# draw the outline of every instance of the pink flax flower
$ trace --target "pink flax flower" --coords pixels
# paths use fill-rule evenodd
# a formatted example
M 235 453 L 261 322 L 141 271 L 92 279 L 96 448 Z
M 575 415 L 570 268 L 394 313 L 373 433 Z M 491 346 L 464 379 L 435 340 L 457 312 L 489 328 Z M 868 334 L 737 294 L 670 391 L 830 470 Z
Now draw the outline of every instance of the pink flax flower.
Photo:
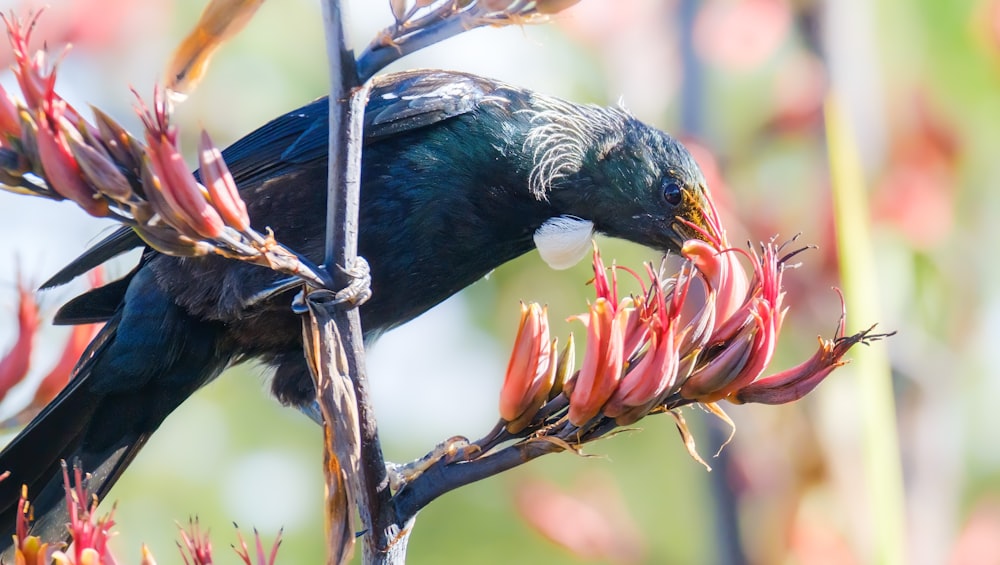
M 222 236 L 225 225 L 218 211 L 211 207 L 206 193 L 189 170 L 179 150 L 178 131 L 170 122 L 170 112 L 164 96 L 157 90 L 154 94 L 152 111 L 140 104 L 138 111 L 144 126 L 149 164 L 155 176 L 153 186 L 145 186 L 147 195 L 166 221 L 186 235 L 194 234 L 207 239 L 217 239 Z M 162 202 L 157 200 L 156 196 L 162 196 Z
M 556 344 L 549 339 L 549 324 L 545 308 L 536 303 L 527 304 L 521 303 L 521 317 L 513 351 L 511 355 L 500 396 L 500 415 L 508 423 L 508 429 L 514 433 L 526 427 L 530 420 L 547 399 L 554 383 L 556 372 Z
M 22 280 L 18 285 L 18 312 L 17 316 L 18 330 L 18 335 L 13 346 L 0 360 L 0 400 L 15 386 L 21 382 L 28 374 L 33 347 L 40 320 L 37 304 L 34 295 Z
M 588 312 L 574 318 L 586 324 L 587 330 L 586 348 L 583 365 L 573 380 L 565 385 L 569 392 L 569 408 L 568 417 L 571 425 L 582 426 L 597 416 L 618 387 L 624 365 L 625 343 L 624 329 L 635 307 L 631 298 L 618 302 L 617 276 L 613 273 L 609 283 L 604 264 L 595 245 L 593 258 L 594 282 L 597 298 L 590 306 Z
M 847 337 L 843 316 L 833 339 L 822 339 L 814 356 L 796 367 L 761 378 L 772 360 L 787 308 L 784 303 L 783 277 L 791 259 L 805 248 L 789 251 L 772 240 L 755 249 L 737 249 L 729 246 L 714 206 L 706 210 L 706 228 L 688 225 L 698 236 L 681 247 L 685 262 L 673 277 L 665 278 L 646 265 L 646 279 L 627 269 L 644 287 L 639 295 L 619 298 L 615 265 L 609 274 L 595 246 L 593 259 L 595 298 L 586 312 L 573 318 L 586 324 L 587 334 L 583 365 L 576 374 L 556 367 L 557 378 L 551 378 L 555 347 L 550 341 L 544 309 L 522 306 L 522 320 L 501 399 L 501 412 L 505 421 L 517 420 L 517 425 L 506 427 L 509 433 L 561 434 L 564 428 L 554 425 L 564 416 L 577 442 L 600 436 L 616 426 L 629 425 L 651 413 L 670 411 L 687 404 L 700 403 L 725 419 L 716 402 L 781 404 L 795 400 L 812 390 L 837 367 L 850 347 L 886 336 L 866 330 Z M 689 291 L 696 281 L 706 289 L 702 304 L 686 304 L 696 296 Z M 553 382 L 565 381 L 563 395 Z M 546 397 L 552 404 L 543 409 Z

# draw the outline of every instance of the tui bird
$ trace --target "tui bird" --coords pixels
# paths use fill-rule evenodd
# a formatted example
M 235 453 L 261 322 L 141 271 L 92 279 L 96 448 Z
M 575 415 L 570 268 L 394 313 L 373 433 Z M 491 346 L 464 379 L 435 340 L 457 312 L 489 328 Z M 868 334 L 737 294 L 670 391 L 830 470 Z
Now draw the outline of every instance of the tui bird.
M 623 110 L 571 103 L 473 75 L 440 71 L 411 71 L 377 78 L 366 109 L 359 228 L 359 253 L 370 263 L 372 298 L 360 308 L 366 341 L 419 315 L 503 264 L 537 246 L 551 266 L 564 267 L 585 255 L 593 231 L 628 240 L 662 251 L 675 250 L 694 232 L 677 219 L 703 225 L 707 196 L 704 178 L 688 151 L 675 139 L 640 122 Z M 60 310 L 56 323 L 107 322 L 79 363 L 71 383 L 0 453 L 0 469 L 12 472 L 0 485 L 0 548 L 9 547 L 22 483 L 35 504 L 34 533 L 49 541 L 66 537 L 61 461 L 76 462 L 90 474 L 89 489 L 102 499 L 153 432 L 176 407 L 227 367 L 254 358 L 276 368 L 272 391 L 282 403 L 302 407 L 312 404 L 315 394 L 301 348 L 301 321 L 289 308 L 295 290 L 279 292 L 282 275 L 260 267 L 216 257 L 176 258 L 145 248 L 138 265 L 123 278 L 74 299 Z M 275 119 L 223 151 L 257 229 L 271 228 L 282 243 L 315 261 L 323 258 L 328 144 L 328 104 L 324 98 Z M 45 285 L 60 284 L 143 242 L 126 227 L 94 246 Z

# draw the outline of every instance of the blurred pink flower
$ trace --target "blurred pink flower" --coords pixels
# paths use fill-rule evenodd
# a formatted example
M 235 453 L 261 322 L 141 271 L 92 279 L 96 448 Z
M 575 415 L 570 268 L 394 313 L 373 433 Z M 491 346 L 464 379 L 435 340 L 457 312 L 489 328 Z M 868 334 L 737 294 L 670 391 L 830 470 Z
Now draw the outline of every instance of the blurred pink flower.
M 707 0 L 696 18 L 694 33 L 695 48 L 701 57 L 708 62 L 729 71 L 745 72 L 754 70 L 769 60 L 787 38 L 791 29 L 792 15 L 790 6 L 783 0 Z
M 6 90 L 0 84 L 0 147 L 7 145 L 9 146 L 11 140 L 19 138 L 21 134 L 21 125 L 17 105 L 14 98 L 10 96 Z
M 550 483 L 537 480 L 528 481 L 519 485 L 515 494 L 515 502 L 518 512 L 538 533 L 582 559 L 589 560 L 602 560 L 614 563 L 627 564 L 643 562 L 647 549 L 642 533 L 636 521 L 629 513 L 621 494 L 613 480 L 601 474 L 592 474 L 582 480 L 572 492 L 566 492 Z
M 26 410 L 17 416 L 20 421 L 31 417 L 57 395 L 68 383 L 75 367 L 90 343 L 103 324 L 102 323 L 74 325 L 71 331 L 70 336 L 63 348 L 63 352 L 56 364 L 40 382 L 33 398 Z M 102 267 L 97 267 L 90 274 L 90 288 L 97 288 L 103 284 Z
M 27 410 L 34 411 L 39 410 L 55 397 L 66 385 L 69 381 L 74 368 L 93 338 L 104 324 L 86 324 L 74 326 L 57 363 L 41 381 Z
M 860 563 L 846 539 L 838 533 L 835 525 L 828 522 L 820 522 L 814 519 L 797 516 L 791 526 L 788 551 L 790 561 L 802 565 L 852 565 Z
M 1000 501 L 993 496 L 979 501 L 974 507 L 958 535 L 955 545 L 947 561 L 947 565 L 975 565 L 1000 563 L 1000 512 Z
M 774 105 L 773 114 L 765 128 L 777 132 L 789 132 L 803 130 L 807 133 L 819 131 L 822 124 L 822 106 L 828 88 L 826 68 L 818 56 L 805 50 L 800 50 L 785 59 L 776 72 L 772 88 Z
M 34 295 L 22 279 L 18 284 L 18 311 L 17 315 L 18 331 L 15 343 L 0 361 L 0 400 L 4 397 L 14 386 L 23 381 L 29 371 L 32 352 L 36 333 L 39 325 L 38 306 L 35 300 Z
M 164 16 L 171 7 L 171 3 L 164 0 L 145 0 L 140 3 L 130 0 L 74 0 L 70 2 L 60 2 L 57 9 L 48 10 L 46 17 L 39 19 L 36 27 L 38 36 L 46 38 L 46 43 L 50 48 L 59 49 L 70 44 L 83 49 L 89 48 L 110 50 L 118 44 L 123 44 L 135 37 L 150 37 L 149 25 L 169 21 Z M 53 4 L 50 0 L 21 0 L 7 11 L 21 14 L 36 13 Z M 0 49 L 0 66 L 5 67 L 14 62 L 10 54 Z
M 950 234 L 954 224 L 957 177 L 957 158 L 960 151 L 958 137 L 953 126 L 934 108 L 925 93 L 918 91 L 912 96 L 913 106 L 905 106 L 905 113 L 897 118 L 887 167 L 873 194 L 873 215 L 875 220 L 891 224 L 905 236 L 913 246 L 919 249 L 927 249 L 940 243 Z

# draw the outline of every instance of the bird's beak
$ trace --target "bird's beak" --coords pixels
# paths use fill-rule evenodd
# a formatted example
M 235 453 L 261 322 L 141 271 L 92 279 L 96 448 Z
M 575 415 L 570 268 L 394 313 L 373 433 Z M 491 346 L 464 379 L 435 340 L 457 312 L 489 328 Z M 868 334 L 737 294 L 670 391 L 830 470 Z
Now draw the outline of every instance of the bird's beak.
M 711 217 L 714 216 L 714 207 L 710 201 L 706 189 L 695 193 L 685 191 L 682 201 L 676 212 L 674 221 L 671 226 L 672 237 L 679 250 L 686 241 L 692 239 L 708 240 L 718 237 L 716 222 L 711 221 Z

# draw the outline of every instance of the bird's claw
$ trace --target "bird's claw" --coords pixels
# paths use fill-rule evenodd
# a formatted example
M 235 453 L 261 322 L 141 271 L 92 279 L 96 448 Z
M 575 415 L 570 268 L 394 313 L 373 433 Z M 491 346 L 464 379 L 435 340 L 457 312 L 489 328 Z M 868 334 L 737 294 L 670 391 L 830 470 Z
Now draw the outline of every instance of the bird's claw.
M 336 305 L 346 308 L 354 308 L 362 305 L 372 296 L 370 268 L 366 260 L 361 257 L 356 257 L 349 268 L 345 268 L 338 265 L 336 269 L 350 278 L 350 282 L 345 287 L 338 291 L 334 291 L 324 288 L 311 290 L 308 294 L 311 300 L 316 300 L 323 303 Z M 305 303 L 305 292 L 299 292 L 292 300 L 292 311 L 297 314 L 303 314 L 309 311 Z
M 387 462 L 386 468 L 390 483 L 390 488 L 395 492 L 414 480 L 430 468 L 440 463 L 445 465 L 460 461 L 468 461 L 477 453 L 481 451 L 478 446 L 470 442 L 467 438 L 460 436 L 454 436 L 435 446 L 433 450 L 424 456 L 408 463 L 402 464 Z
M 351 266 L 347 268 L 342 267 L 338 265 L 337 269 L 351 278 L 351 282 L 344 288 L 335 293 L 333 303 L 338 304 L 347 304 L 353 307 L 359 306 L 365 303 L 372 296 L 370 267 L 368 263 L 364 258 L 359 256 L 354 258 Z

